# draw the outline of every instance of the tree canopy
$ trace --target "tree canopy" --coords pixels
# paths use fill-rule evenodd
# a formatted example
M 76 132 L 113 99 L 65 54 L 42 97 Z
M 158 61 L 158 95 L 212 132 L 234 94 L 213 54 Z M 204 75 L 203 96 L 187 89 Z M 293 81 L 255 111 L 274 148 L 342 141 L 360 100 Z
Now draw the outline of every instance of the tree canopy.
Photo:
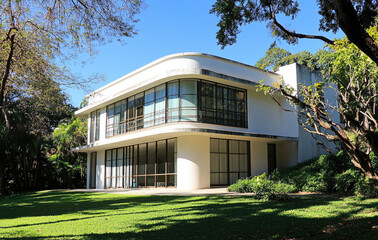
M 334 41 L 321 35 L 304 34 L 286 28 L 279 22 L 279 17 L 283 16 L 288 18 L 295 19 L 300 10 L 299 2 L 295 0 L 290 1 L 284 0 L 273 1 L 269 0 L 217 0 L 209 12 L 215 14 L 221 19 L 218 24 L 219 30 L 217 34 L 218 43 L 223 47 L 236 43 L 237 36 L 240 32 L 240 26 L 254 22 L 267 22 L 267 26 L 271 31 L 272 35 L 285 40 L 289 43 L 297 43 L 300 38 L 318 39 L 332 45 Z M 318 7 L 318 11 L 321 16 L 319 23 L 319 30 L 327 32 L 331 31 L 334 32 L 341 30 L 345 33 L 349 40 L 353 43 L 367 55 L 378 65 L 378 45 L 369 34 L 366 29 L 374 25 L 375 20 L 378 16 L 378 2 L 375 0 L 316 0 Z
M 308 132 L 325 137 L 329 140 L 341 143 L 341 147 L 348 152 L 352 162 L 369 178 L 378 179 L 378 174 L 371 161 L 373 155 L 378 156 L 378 82 L 378 28 L 376 20 L 378 19 L 378 4 L 376 0 L 317 0 L 318 12 L 321 16 L 318 29 L 325 32 L 342 30 L 346 34 L 347 39 L 332 40 L 320 35 L 303 34 L 286 28 L 279 22 L 279 18 L 285 16 L 294 20 L 301 9 L 297 0 L 290 1 L 282 0 L 275 1 L 267 0 L 217 0 L 210 11 L 220 17 L 217 39 L 222 47 L 235 43 L 241 26 L 253 22 L 266 22 L 271 31 L 273 36 L 283 39 L 290 43 L 297 43 L 299 39 L 304 38 L 323 40 L 326 44 L 326 49 L 320 51 L 313 55 L 305 51 L 297 54 L 292 54 L 273 45 L 267 52 L 266 56 L 258 61 L 256 66 L 266 69 L 276 70 L 280 66 L 294 62 L 303 64 L 315 70 L 320 70 L 324 80 L 309 86 L 299 86 L 297 91 L 283 83 L 276 83 L 275 88 L 261 85 L 259 89 L 269 93 L 275 98 L 275 92 L 279 92 L 295 106 L 295 111 L 298 115 L 299 122 Z M 337 103 L 333 104 L 324 98 L 324 88 L 333 88 L 337 94 Z M 337 112 L 340 117 L 340 121 L 334 118 L 333 110 Z
M 84 79 L 72 73 L 65 66 L 65 61 L 76 58 L 80 53 L 96 54 L 96 45 L 115 40 L 125 43 L 125 38 L 134 36 L 138 33 L 134 25 L 138 22 L 137 15 L 143 8 L 143 1 L 137 0 L 0 0 L 0 80 L 0 194 L 5 192 L 6 179 L 12 179 L 7 177 L 19 163 L 16 159 L 24 159 L 23 153 L 16 150 L 21 148 L 21 143 L 16 140 L 14 134 L 21 136 L 20 130 L 28 136 L 31 144 L 26 144 L 25 152 L 35 151 L 41 153 L 41 147 L 63 117 L 71 117 L 73 109 L 68 103 L 67 97 L 61 90 L 62 86 L 84 87 L 92 78 Z M 46 160 L 46 156 L 41 156 L 37 158 L 30 157 L 30 161 Z M 25 165 L 25 176 L 30 176 L 30 169 Z

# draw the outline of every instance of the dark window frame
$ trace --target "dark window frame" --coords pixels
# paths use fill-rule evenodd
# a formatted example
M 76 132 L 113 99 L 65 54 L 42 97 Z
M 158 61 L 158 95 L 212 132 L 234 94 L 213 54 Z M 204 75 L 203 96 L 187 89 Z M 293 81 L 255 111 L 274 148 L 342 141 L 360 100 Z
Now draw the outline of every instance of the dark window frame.
M 212 154 L 219 154 L 219 170 L 220 168 L 220 155 L 222 154 L 226 154 L 227 156 L 227 172 L 222 171 L 214 172 L 211 171 L 211 164 L 210 167 L 210 186 L 226 186 L 231 184 L 231 174 L 233 173 L 237 173 L 238 175 L 238 179 L 240 179 L 242 173 L 246 173 L 248 178 L 249 177 L 251 176 L 251 162 L 250 145 L 250 141 L 246 140 L 229 139 L 219 138 L 210 138 L 210 165 L 211 163 L 211 158 Z M 247 148 L 246 153 L 241 153 L 240 144 L 238 144 L 238 153 L 230 153 L 230 142 L 233 141 L 244 142 L 247 144 Z M 212 184 L 211 181 L 211 175 L 214 174 L 219 174 L 219 181 L 217 182 L 221 182 L 220 178 L 221 174 L 227 174 L 227 183 L 225 184 L 220 183 L 218 184 Z M 231 166 L 231 160 L 230 156 L 232 155 L 239 155 L 238 161 L 239 169 L 238 171 L 232 171 L 230 170 Z M 246 155 L 247 157 L 247 171 L 240 171 L 240 156 L 242 155 Z M 227 144 L 227 148 L 226 152 L 222 152 L 219 145 L 220 141 L 220 140 L 227 141 L 226 146 Z M 212 140 L 217 140 L 218 148 L 218 152 L 212 152 L 212 148 L 211 143 Z
M 248 90 L 224 84 L 219 84 L 211 81 L 195 78 L 183 78 L 172 80 L 148 89 L 106 106 L 106 123 L 105 134 L 106 138 L 136 130 L 156 126 L 162 124 L 176 122 L 195 122 L 242 128 L 248 128 L 248 98 L 247 96 Z M 147 117 L 144 111 L 146 92 L 154 89 L 154 108 L 152 124 L 144 127 L 144 121 Z M 168 93 L 168 85 L 174 82 L 178 82 L 178 94 L 173 96 L 177 96 L 178 104 L 177 108 L 168 108 L 168 102 L 170 99 Z M 125 110 L 126 114 L 124 121 L 120 121 L 116 124 L 114 120 L 115 112 L 115 105 L 123 101 L 125 104 Z M 193 94 L 184 94 L 181 92 L 182 88 L 182 81 L 189 81 L 195 81 L 197 92 Z M 186 108 L 181 106 L 183 96 L 195 96 L 197 102 L 195 108 Z M 164 113 L 164 120 L 162 121 L 156 119 L 157 114 L 161 115 L 162 113 L 156 113 L 157 100 L 165 100 Z M 184 120 L 182 110 L 196 111 L 196 120 Z M 139 116 L 137 107 L 135 106 L 136 96 L 142 94 L 143 104 L 138 107 L 142 107 L 143 114 Z M 202 87 L 207 85 L 213 87 L 213 96 L 207 96 L 207 94 L 202 92 Z M 165 88 L 165 96 L 161 98 L 157 99 L 156 94 L 156 89 L 162 86 Z M 110 107 L 113 109 L 113 124 L 108 124 L 109 112 Z M 213 98 L 213 105 L 210 109 L 206 105 L 206 98 Z M 238 101 L 237 96 L 237 92 L 244 92 L 244 101 Z M 177 120 L 172 121 L 173 117 L 169 117 L 169 112 L 177 111 Z M 220 100 L 218 96 L 218 88 L 222 88 L 222 95 Z M 129 104 L 132 102 L 133 106 L 131 110 L 133 116 L 131 118 Z M 222 109 L 218 109 L 218 101 L 222 101 Z M 240 104 L 245 109 L 238 110 Z M 188 114 L 188 118 L 195 117 Z M 128 101 L 130 98 L 134 98 L 133 101 Z M 234 97 L 229 95 L 234 92 Z M 121 103 L 121 115 L 123 105 Z M 119 132 L 117 132 L 119 128 L 123 129 Z M 125 127 L 120 128 L 121 124 Z M 226 90 L 227 96 L 224 95 Z M 230 105 L 236 105 L 233 107 Z
M 174 141 L 173 157 L 174 156 L 173 162 L 177 167 L 177 138 L 169 138 L 155 141 L 147 142 L 139 144 L 131 145 L 119 148 L 109 149 L 105 150 L 105 172 L 104 181 L 106 189 L 112 189 L 114 185 L 116 189 L 117 188 L 128 188 L 131 184 L 131 188 L 146 187 L 152 187 L 147 185 L 147 177 L 154 177 L 154 187 L 171 187 L 169 185 L 168 178 L 173 175 L 176 179 L 173 185 L 177 186 L 177 169 L 173 172 L 169 172 L 168 169 L 169 156 L 168 151 L 168 144 L 170 141 Z M 165 142 L 165 152 L 164 169 L 164 173 L 158 173 L 157 169 L 158 151 L 158 143 L 163 141 Z M 155 145 L 154 173 L 148 173 L 148 167 L 149 159 L 148 146 L 152 143 L 156 144 Z M 123 155 L 122 176 L 118 176 L 113 176 L 113 167 L 117 170 L 115 170 L 116 175 L 117 175 L 118 159 L 118 149 L 123 149 Z M 144 170 L 144 174 L 139 174 L 140 150 L 140 145 L 146 144 L 145 153 Z M 157 186 L 157 180 L 159 176 L 164 176 L 165 182 L 165 186 Z M 129 168 L 129 172 L 131 172 L 131 175 L 126 175 L 130 173 L 125 173 L 127 154 L 129 155 L 129 164 L 133 168 Z M 144 178 L 144 186 L 139 186 L 138 178 Z M 112 175 L 107 177 L 106 170 L 110 162 L 110 175 Z M 118 187 L 117 179 L 120 178 L 122 182 L 122 187 Z M 114 152 L 115 152 L 116 156 L 116 164 L 117 165 L 113 166 Z M 126 178 L 130 178 L 128 180 L 129 186 L 125 186 Z M 106 158 L 108 158 L 108 153 L 110 150 L 110 160 Z M 136 149 L 137 156 L 135 159 L 135 150 Z M 110 178 L 109 184 L 108 186 L 107 182 Z M 131 151 L 133 156 L 131 157 Z M 135 187 L 134 184 L 134 179 L 135 181 Z M 135 170 L 133 169 L 135 166 Z

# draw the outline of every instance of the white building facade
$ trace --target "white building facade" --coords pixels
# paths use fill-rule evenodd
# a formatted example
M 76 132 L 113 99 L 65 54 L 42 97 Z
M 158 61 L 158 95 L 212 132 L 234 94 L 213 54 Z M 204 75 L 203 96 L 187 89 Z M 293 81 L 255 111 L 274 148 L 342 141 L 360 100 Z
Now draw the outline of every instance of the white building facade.
M 251 66 L 226 59 L 202 53 L 181 53 L 167 56 L 157 60 L 103 87 L 88 95 L 88 105 L 75 113 L 78 117 L 88 118 L 88 144 L 75 150 L 88 153 L 88 171 L 87 188 L 99 188 L 174 187 L 185 190 L 230 185 L 239 179 L 272 171 L 277 168 L 286 168 L 324 153 L 311 137 L 298 125 L 295 113 L 283 111 L 271 97 L 255 90 L 261 80 L 268 86 L 279 80 L 296 88 L 299 83 L 313 83 L 317 77 L 300 65 L 292 64 L 281 68 L 277 73 L 264 71 Z M 290 108 L 289 104 L 282 98 L 281 105 Z

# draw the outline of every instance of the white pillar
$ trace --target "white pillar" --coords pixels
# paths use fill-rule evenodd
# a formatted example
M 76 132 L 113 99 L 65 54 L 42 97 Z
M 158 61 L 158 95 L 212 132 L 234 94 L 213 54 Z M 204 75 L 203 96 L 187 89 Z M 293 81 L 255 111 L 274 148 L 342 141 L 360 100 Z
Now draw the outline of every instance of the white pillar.
M 97 157 L 96 176 L 96 188 L 99 189 L 104 189 L 105 187 L 105 150 L 102 150 L 97 152 Z
M 210 188 L 210 137 L 206 136 L 179 136 L 177 139 L 177 189 L 183 190 L 187 190 L 205 188 Z
M 90 172 L 91 166 L 90 167 L 91 160 L 90 162 L 91 154 L 89 153 L 87 153 L 87 176 L 86 185 L 86 189 L 89 189 L 90 187 Z

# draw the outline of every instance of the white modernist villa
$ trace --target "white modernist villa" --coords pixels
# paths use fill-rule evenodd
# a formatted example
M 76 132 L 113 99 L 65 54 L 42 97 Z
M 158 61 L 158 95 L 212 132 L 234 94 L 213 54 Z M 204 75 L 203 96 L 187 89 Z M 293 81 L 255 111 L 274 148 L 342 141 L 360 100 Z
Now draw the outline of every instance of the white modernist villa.
M 197 189 L 233 184 L 237 179 L 253 176 L 279 168 L 284 168 L 323 154 L 323 150 L 318 146 L 310 135 L 299 127 L 295 113 L 283 111 L 271 97 L 260 92 L 256 92 L 256 87 L 262 79 L 268 86 L 279 80 L 296 88 L 299 83 L 313 83 L 317 75 L 294 63 L 280 68 L 277 73 L 264 71 L 252 66 L 215 56 L 201 53 L 178 53 L 161 58 L 112 82 L 88 95 L 88 105 L 75 113 L 78 117 L 88 118 L 88 145 L 76 148 L 76 151 L 88 153 L 88 171 L 87 188 L 99 188 L 174 187 L 178 189 Z M 282 98 L 281 105 L 289 107 L 288 103 Z

